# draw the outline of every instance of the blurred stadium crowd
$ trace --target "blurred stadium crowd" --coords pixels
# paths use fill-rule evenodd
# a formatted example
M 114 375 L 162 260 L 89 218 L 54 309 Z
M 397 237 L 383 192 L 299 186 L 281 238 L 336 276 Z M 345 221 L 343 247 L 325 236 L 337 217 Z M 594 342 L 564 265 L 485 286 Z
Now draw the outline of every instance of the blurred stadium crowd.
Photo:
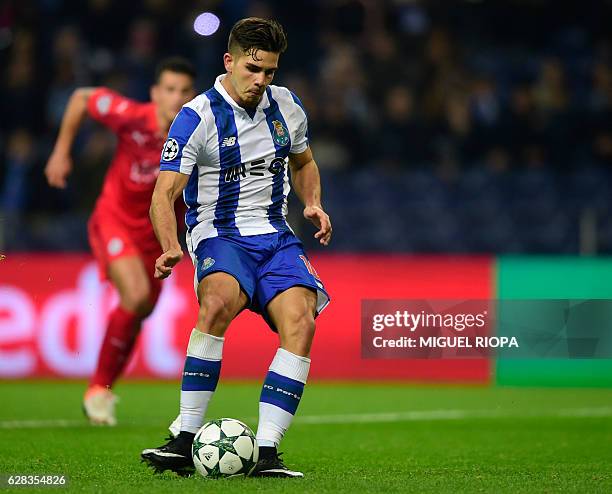
M 67 191 L 51 190 L 42 175 L 67 99 L 77 86 L 107 85 L 135 99 L 146 100 L 156 62 L 166 55 L 185 55 L 197 65 L 199 90 L 206 90 L 222 70 L 221 58 L 232 22 L 247 15 L 275 17 L 287 27 L 289 46 L 274 83 L 291 87 L 301 98 L 309 114 L 311 144 L 322 173 L 324 200 L 334 223 L 333 248 L 341 251 L 575 253 L 612 252 L 612 170 L 612 36 L 607 24 L 612 15 L 612 2 L 606 1 L 567 5 L 550 1 L 381 1 L 369 0 L 215 1 L 23 0 L 0 5 L 0 58 L 2 62 L 0 140 L 0 248 L 4 250 L 87 250 L 86 223 L 113 151 L 113 136 L 90 122 L 74 149 L 75 169 Z M 208 9 L 221 17 L 221 30 L 208 38 L 193 32 L 194 16 Z M 294 222 L 300 230 L 300 209 L 293 207 Z M 308 233 L 301 233 L 309 248 L 316 248 Z

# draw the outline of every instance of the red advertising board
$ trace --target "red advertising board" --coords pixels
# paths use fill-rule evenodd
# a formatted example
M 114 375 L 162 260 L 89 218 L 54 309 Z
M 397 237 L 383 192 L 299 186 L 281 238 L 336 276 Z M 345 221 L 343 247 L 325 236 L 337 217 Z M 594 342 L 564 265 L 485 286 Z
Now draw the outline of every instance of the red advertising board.
M 443 360 L 362 359 L 360 345 L 360 309 L 362 299 L 415 299 L 438 298 L 485 299 L 493 297 L 493 260 L 487 257 L 340 255 L 318 255 L 311 259 L 332 298 L 332 302 L 317 321 L 317 333 L 312 353 L 311 377 L 316 379 L 367 380 L 453 381 L 483 383 L 490 380 L 490 365 L 488 359 Z M 116 294 L 108 283 L 100 281 L 96 265 L 88 256 L 68 255 L 11 254 L 0 263 L 0 378 L 53 377 L 82 378 L 93 372 L 107 314 L 116 302 Z M 197 311 L 193 289 L 193 269 L 189 261 L 184 261 L 167 281 L 156 310 L 146 322 L 135 354 L 128 368 L 128 376 L 178 379 L 182 369 L 186 345 Z M 227 333 L 222 372 L 223 378 L 262 378 L 278 345 L 276 337 L 259 317 L 245 310 L 234 322 Z

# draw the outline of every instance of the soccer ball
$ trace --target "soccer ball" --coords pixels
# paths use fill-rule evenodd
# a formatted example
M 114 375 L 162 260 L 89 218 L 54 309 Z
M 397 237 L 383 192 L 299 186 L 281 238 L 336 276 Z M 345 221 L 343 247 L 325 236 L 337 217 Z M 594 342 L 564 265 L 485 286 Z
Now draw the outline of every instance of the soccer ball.
M 249 474 L 257 463 L 259 455 L 259 450 L 255 436 L 248 426 L 238 420 L 229 418 L 223 418 L 205 423 L 196 434 L 193 441 L 192 450 L 193 459 L 196 470 L 203 476 L 213 478 Z

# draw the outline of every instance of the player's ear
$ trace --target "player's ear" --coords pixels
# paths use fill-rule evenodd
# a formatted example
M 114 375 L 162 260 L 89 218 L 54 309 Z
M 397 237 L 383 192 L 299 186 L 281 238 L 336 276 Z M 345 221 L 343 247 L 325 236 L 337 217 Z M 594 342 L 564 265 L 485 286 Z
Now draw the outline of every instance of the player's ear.
M 226 71 L 227 72 L 231 74 L 233 70 L 234 58 L 231 54 L 226 52 L 223 57 L 224 66 Z

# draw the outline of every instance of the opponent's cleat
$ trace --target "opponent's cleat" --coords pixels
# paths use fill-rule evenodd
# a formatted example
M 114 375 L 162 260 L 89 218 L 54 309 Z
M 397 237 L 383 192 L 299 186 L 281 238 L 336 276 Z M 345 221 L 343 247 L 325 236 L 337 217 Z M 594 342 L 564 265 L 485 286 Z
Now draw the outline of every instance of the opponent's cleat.
M 89 387 L 84 396 L 83 403 L 83 410 L 90 423 L 96 425 L 103 425 L 114 426 L 117 422 L 115 414 L 115 405 L 119 398 L 108 388 L 98 385 Z
M 304 477 L 303 473 L 298 471 L 294 471 L 287 468 L 280 457 L 283 454 L 277 452 L 276 448 L 272 447 L 259 447 L 259 459 L 253 471 L 248 475 L 252 477 L 275 477 L 296 478 L 300 478 Z
M 194 434 L 186 432 L 181 432 L 176 438 L 170 438 L 169 442 L 164 445 L 157 448 L 146 449 L 142 451 L 141 456 L 142 460 L 148 464 L 156 473 L 161 473 L 167 470 L 172 471 L 182 476 L 188 476 L 193 474 L 195 470 L 192 457 L 192 446 Z

